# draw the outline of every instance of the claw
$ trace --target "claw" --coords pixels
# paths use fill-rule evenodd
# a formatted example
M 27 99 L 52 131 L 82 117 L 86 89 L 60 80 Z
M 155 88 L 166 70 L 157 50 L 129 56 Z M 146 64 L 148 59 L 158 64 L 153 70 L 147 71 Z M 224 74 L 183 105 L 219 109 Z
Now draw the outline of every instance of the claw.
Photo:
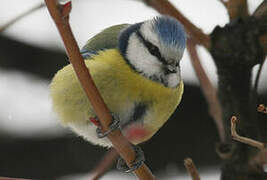
M 103 138 L 107 136 L 108 134 L 117 129 L 120 127 L 120 122 L 119 117 L 114 115 L 113 113 L 112 116 L 112 122 L 109 126 L 109 128 L 106 132 L 102 132 L 101 125 L 98 119 L 96 118 L 90 118 L 90 121 L 94 123 L 98 128 L 97 127 L 96 131 L 98 138 Z
M 118 160 L 117 165 L 117 169 L 121 170 L 127 173 L 133 172 L 134 171 L 140 167 L 141 166 L 142 166 L 145 160 L 144 154 L 142 150 L 139 146 L 133 145 L 133 147 L 136 153 L 136 157 L 134 161 L 131 165 L 131 167 L 128 167 L 125 161 L 120 157 Z

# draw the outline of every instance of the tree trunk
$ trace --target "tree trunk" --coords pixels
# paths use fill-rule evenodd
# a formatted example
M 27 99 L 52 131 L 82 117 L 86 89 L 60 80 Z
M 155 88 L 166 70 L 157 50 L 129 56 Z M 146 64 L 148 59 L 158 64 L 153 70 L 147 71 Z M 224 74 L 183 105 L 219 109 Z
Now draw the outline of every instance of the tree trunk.
M 253 17 L 245 17 L 247 18 L 234 20 L 224 27 L 216 27 L 211 35 L 211 47 L 210 51 L 216 64 L 219 82 L 218 87 L 218 95 L 222 108 L 224 125 L 227 137 L 227 141 L 230 145 L 229 151 L 231 155 L 224 161 L 221 178 L 223 180 L 256 180 L 267 179 L 267 175 L 262 168 L 250 163 L 251 158 L 259 151 L 255 148 L 232 140 L 230 126 L 230 122 L 231 116 L 235 115 L 241 121 L 238 124 L 238 132 L 240 135 L 254 139 L 259 139 L 256 106 L 256 97 L 252 87 L 252 69 L 255 65 L 263 62 L 266 54 L 259 41 L 259 37 L 267 32 L 267 19 L 256 19 Z

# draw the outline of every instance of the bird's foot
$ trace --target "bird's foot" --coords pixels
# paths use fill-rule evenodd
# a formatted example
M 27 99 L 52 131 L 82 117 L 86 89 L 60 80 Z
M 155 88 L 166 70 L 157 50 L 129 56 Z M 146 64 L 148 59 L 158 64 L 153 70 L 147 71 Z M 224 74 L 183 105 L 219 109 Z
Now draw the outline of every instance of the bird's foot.
M 102 132 L 101 125 L 98 118 L 97 117 L 91 118 L 90 117 L 90 121 L 98 127 L 96 130 L 96 131 L 98 138 L 103 138 L 107 136 L 108 134 L 117 129 L 120 127 L 120 121 L 118 116 L 117 116 L 112 113 L 111 112 L 112 118 L 112 122 L 109 126 L 109 128 L 106 132 Z
M 136 153 L 136 157 L 134 161 L 131 163 L 131 167 L 128 167 L 128 166 L 124 160 L 120 157 L 117 162 L 117 169 L 118 169 L 125 172 L 129 173 L 134 171 L 140 167 L 141 166 L 142 166 L 145 160 L 144 154 L 142 150 L 139 146 L 133 145 L 133 147 Z

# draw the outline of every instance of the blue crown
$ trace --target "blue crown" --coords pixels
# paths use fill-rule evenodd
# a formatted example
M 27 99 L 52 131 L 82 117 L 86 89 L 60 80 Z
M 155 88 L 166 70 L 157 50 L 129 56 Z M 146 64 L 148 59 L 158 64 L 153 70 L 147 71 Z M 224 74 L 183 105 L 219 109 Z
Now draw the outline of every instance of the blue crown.
M 159 17 L 156 17 L 154 20 L 154 29 L 157 34 L 158 32 L 159 37 L 161 40 L 161 41 L 167 45 L 176 46 L 180 48 L 184 49 L 186 45 L 186 35 L 183 27 L 179 21 L 169 16 L 163 16 Z

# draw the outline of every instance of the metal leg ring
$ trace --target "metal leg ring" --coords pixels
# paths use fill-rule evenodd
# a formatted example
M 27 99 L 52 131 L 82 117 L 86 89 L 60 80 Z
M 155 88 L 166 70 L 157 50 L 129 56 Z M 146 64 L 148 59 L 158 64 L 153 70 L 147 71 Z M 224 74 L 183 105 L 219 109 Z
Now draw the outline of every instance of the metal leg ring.
M 118 169 L 127 173 L 133 172 L 134 171 L 140 167 L 141 166 L 142 166 L 145 161 L 144 153 L 143 153 L 142 149 L 138 146 L 133 145 L 133 147 L 136 153 L 136 158 L 132 164 L 131 167 L 128 167 L 128 166 L 125 161 L 125 160 L 120 157 L 118 160 L 117 165 L 117 169 Z
M 120 121 L 118 116 L 115 116 L 112 112 L 112 122 L 109 126 L 109 128 L 106 132 L 102 132 L 101 128 L 97 128 L 96 131 L 98 138 L 102 138 L 106 137 L 109 133 L 119 128 L 120 126 Z

